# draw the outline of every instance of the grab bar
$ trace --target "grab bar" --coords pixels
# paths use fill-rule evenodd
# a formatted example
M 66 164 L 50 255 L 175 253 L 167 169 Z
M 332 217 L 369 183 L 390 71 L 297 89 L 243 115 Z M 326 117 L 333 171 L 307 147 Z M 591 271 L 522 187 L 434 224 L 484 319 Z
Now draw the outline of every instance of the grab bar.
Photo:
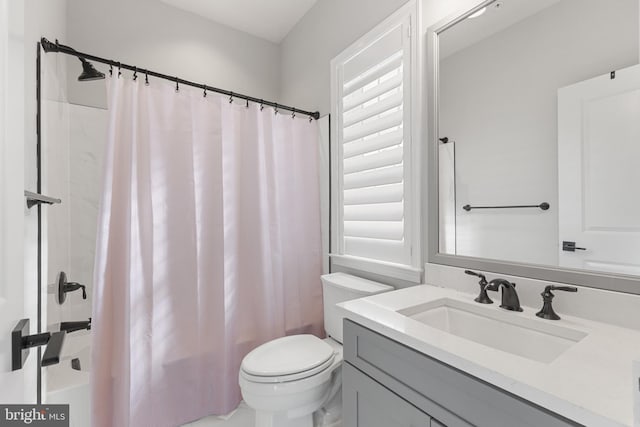
M 550 209 L 550 204 L 546 202 L 536 205 L 518 205 L 496 206 L 475 206 L 467 205 L 463 206 L 463 209 L 468 212 L 474 209 L 509 209 L 532 208 L 538 208 L 545 211 Z

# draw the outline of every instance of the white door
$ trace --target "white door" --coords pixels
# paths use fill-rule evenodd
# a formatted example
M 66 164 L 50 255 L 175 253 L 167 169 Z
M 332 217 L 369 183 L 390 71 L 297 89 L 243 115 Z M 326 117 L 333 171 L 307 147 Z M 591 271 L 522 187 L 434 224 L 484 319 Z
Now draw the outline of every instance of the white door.
M 11 372 L 11 331 L 20 319 L 31 316 L 31 333 L 36 331 L 36 321 L 31 300 L 38 290 L 35 286 L 25 295 L 24 276 L 24 225 L 26 211 L 24 197 L 24 110 L 23 106 L 24 94 L 24 41 L 22 12 L 23 2 L 0 0 L 0 404 L 23 403 L 36 403 L 36 374 L 37 370 L 35 352 L 31 352 L 26 366 L 21 370 Z
M 634 66 L 614 72 L 616 76 L 607 74 L 563 88 L 558 91 L 559 214 L 560 266 L 625 274 L 640 275 L 640 66 Z M 571 251 L 563 250 L 564 241 L 573 242 L 578 249 Z

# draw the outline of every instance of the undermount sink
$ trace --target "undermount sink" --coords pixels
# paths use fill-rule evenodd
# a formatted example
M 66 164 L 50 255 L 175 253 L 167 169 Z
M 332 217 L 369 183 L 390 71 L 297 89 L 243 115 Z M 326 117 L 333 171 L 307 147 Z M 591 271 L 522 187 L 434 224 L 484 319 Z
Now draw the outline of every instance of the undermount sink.
M 417 321 L 450 334 L 499 350 L 544 363 L 550 363 L 586 336 L 585 332 L 564 327 L 539 319 L 523 317 L 517 313 L 496 310 L 488 307 L 464 302 L 447 298 L 443 298 L 431 302 L 403 309 L 397 312 Z

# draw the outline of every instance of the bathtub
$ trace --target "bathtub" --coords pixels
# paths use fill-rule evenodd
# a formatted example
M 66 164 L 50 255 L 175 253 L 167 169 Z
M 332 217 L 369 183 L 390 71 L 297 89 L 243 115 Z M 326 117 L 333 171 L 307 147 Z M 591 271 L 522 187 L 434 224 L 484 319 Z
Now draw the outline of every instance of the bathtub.
M 90 399 L 89 376 L 91 364 L 91 335 L 89 331 L 81 331 L 67 334 L 63 347 L 60 363 L 43 369 L 44 377 L 45 402 L 52 404 L 70 404 L 70 427 L 90 427 Z

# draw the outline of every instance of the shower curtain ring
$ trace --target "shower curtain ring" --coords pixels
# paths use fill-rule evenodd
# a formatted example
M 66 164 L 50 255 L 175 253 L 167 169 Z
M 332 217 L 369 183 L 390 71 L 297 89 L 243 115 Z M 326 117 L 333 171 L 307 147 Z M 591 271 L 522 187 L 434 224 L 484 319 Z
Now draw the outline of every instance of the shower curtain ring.
M 145 85 L 148 86 L 149 86 L 148 71 L 145 70 Z
M 291 119 L 295 119 L 296 115 L 296 111 L 295 108 L 293 108 L 291 117 L 293 118 Z
M 176 86 L 176 90 L 175 90 L 177 94 L 179 91 L 179 80 L 177 76 L 175 78 Z
M 310 114 L 309 117 L 309 123 L 311 123 L 313 118 Z
M 233 92 L 231 92 L 229 100 L 229 104 L 233 103 Z
M 136 81 L 138 77 L 137 72 L 137 67 L 134 67 L 133 81 Z
M 246 108 L 249 108 L 249 100 L 247 97 L 246 102 Z
M 264 107 L 264 104 L 262 98 L 260 101 L 260 111 L 263 111 Z
M 113 67 L 110 63 L 109 68 L 109 73 L 111 77 L 113 74 Z
M 118 62 L 118 78 L 120 78 L 122 74 L 121 69 L 121 64 L 122 63 Z
M 276 103 L 275 102 L 274 115 L 277 115 L 278 113 L 278 104 Z
M 204 88 L 203 97 L 206 98 L 207 96 L 207 89 L 205 85 Z

